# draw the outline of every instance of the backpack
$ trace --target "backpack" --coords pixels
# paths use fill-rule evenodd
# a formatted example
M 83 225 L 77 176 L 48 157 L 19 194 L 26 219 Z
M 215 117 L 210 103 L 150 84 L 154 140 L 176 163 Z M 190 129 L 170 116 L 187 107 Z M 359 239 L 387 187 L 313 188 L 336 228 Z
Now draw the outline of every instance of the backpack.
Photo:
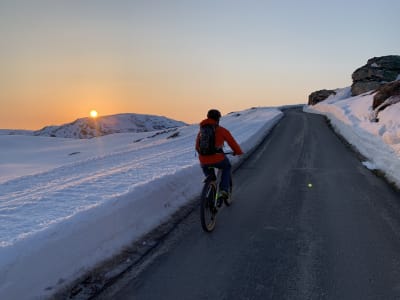
M 208 124 L 207 124 L 200 127 L 199 140 L 199 153 L 202 155 L 212 155 L 218 152 L 218 150 L 215 145 L 215 137 L 216 125 Z

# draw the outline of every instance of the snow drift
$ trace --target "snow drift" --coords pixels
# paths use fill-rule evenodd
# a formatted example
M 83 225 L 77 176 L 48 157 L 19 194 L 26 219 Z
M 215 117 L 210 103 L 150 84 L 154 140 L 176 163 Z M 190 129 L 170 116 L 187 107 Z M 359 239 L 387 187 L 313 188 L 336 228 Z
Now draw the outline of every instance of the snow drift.
M 192 125 L 156 132 L 115 134 L 88 140 L 81 140 L 28 136 L 0 136 L 0 157 L 6 157 L 0 163 L 0 213 L 2 220 L 0 232 L 0 299 L 23 299 L 42 298 L 52 294 L 103 261 L 119 253 L 121 249 L 163 222 L 178 209 L 196 198 L 201 190 L 202 175 L 194 149 L 194 143 L 199 125 Z M 282 112 L 272 108 L 256 108 L 223 116 L 221 124 L 229 129 L 245 151 L 249 153 L 264 137 L 282 116 Z M 241 159 L 235 156 L 231 162 L 238 163 Z

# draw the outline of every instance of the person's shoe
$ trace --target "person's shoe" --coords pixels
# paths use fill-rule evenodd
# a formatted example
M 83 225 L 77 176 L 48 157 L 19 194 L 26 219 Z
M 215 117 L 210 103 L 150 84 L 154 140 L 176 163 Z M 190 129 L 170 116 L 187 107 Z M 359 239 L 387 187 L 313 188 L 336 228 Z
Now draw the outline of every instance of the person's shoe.
M 226 191 L 223 190 L 219 192 L 219 196 L 217 200 L 217 207 L 219 208 L 221 207 L 224 200 L 228 199 L 229 195 Z

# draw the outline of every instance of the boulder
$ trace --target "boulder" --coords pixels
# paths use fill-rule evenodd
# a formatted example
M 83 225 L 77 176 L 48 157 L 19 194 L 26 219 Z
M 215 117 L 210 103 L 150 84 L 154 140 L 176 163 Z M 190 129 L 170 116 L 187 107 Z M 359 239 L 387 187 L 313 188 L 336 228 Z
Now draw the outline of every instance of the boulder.
M 382 85 L 388 82 L 394 81 L 399 76 L 400 72 L 400 55 L 388 55 L 390 56 L 375 57 L 368 60 L 367 64 L 361 67 L 354 71 L 352 75 L 353 83 L 351 87 L 352 96 L 354 96 L 370 91 L 374 90 L 378 88 Z
M 372 112 L 370 118 L 370 120 L 374 122 L 378 122 L 379 120 L 378 116 L 379 112 L 391 105 L 396 104 L 400 102 L 400 81 L 394 81 L 389 83 L 388 83 L 381 86 L 377 89 L 377 93 L 374 95 L 372 107 Z
M 388 98 L 396 96 L 399 97 L 400 95 L 400 81 L 394 81 L 389 83 L 388 83 L 381 86 L 377 89 L 377 93 L 374 96 L 373 101 L 372 108 L 375 109 L 386 101 Z
M 308 100 L 308 105 L 314 105 L 324 100 L 330 96 L 330 95 L 334 95 L 337 93 L 333 90 L 329 90 L 323 89 L 324 90 L 319 90 L 314 92 L 309 95 Z

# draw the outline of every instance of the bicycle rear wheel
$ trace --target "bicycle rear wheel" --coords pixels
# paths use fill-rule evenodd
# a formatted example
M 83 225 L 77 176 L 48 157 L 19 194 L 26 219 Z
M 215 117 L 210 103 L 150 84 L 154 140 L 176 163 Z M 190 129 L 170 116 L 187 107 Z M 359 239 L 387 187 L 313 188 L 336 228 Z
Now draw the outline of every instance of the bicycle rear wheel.
M 200 214 L 201 224 L 204 231 L 209 232 L 213 231 L 215 227 L 216 223 L 216 209 L 214 205 L 216 194 L 216 185 L 211 182 L 206 182 L 203 188 L 202 195 L 201 194 Z

